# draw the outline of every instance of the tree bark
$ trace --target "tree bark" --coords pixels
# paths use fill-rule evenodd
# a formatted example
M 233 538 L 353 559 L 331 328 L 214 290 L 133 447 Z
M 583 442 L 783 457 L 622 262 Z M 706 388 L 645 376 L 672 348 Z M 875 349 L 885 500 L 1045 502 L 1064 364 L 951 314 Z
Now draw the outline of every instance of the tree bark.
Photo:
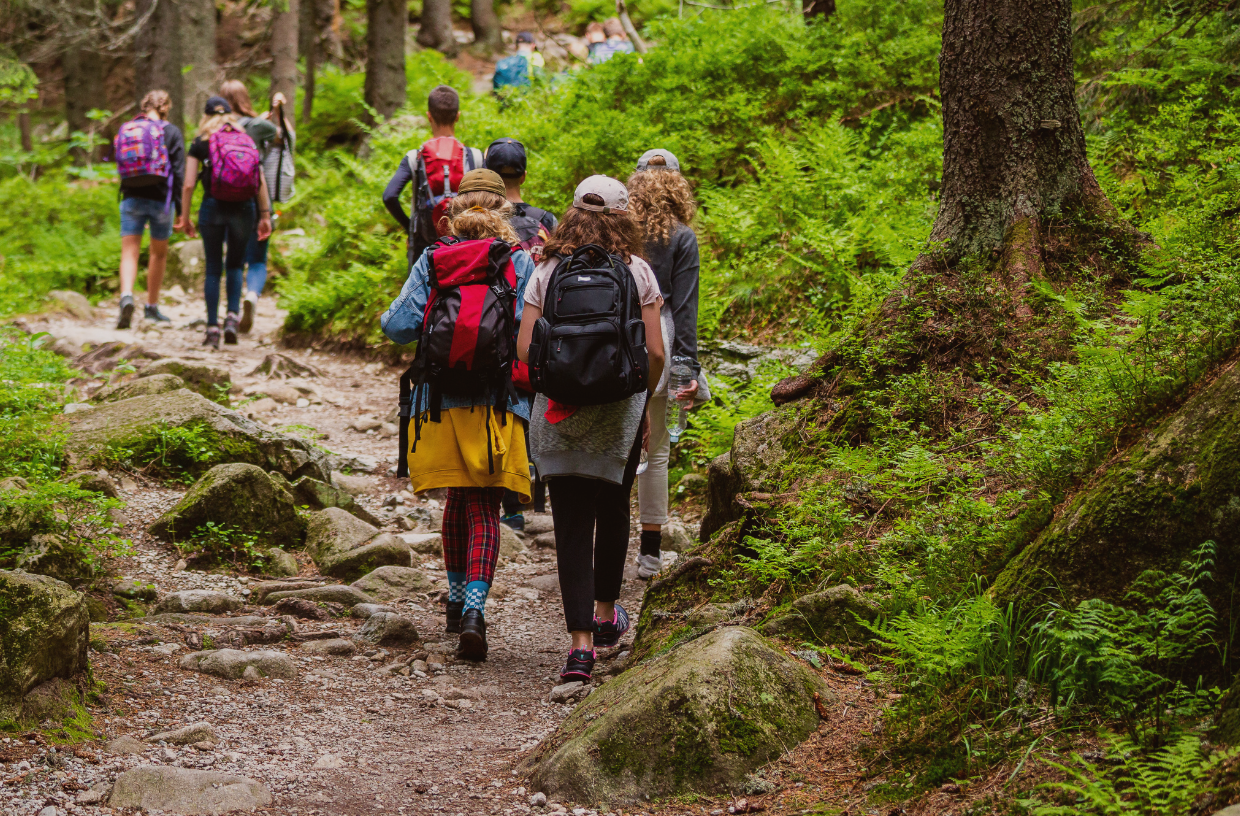
M 452 7 L 451 0 L 424 0 L 417 42 L 424 47 L 433 49 L 450 56 L 454 56 L 460 51 L 452 29 Z
M 220 76 L 216 61 L 216 9 L 214 0 L 180 0 L 182 57 L 187 70 L 184 79 L 185 113 L 190 122 L 196 122 L 203 112 L 207 98 L 219 92 Z
M 173 101 L 167 118 L 171 123 L 184 130 L 182 56 L 179 24 L 180 18 L 178 7 L 173 0 L 138 0 L 136 12 L 140 17 L 155 5 L 154 11 L 135 39 L 135 101 L 139 102 L 149 90 L 166 90 Z
M 92 132 L 95 125 L 87 116 L 90 111 L 106 104 L 103 58 L 97 52 L 80 47 L 67 50 L 62 59 L 67 123 L 70 131 Z M 84 161 L 87 157 L 83 151 L 76 151 L 75 161 Z
M 301 0 L 299 7 L 299 49 L 305 60 L 305 67 L 302 91 L 302 105 L 301 116 L 303 120 L 309 121 L 312 115 L 319 51 L 317 19 L 316 15 L 318 3 L 314 0 Z
M 494 0 L 471 0 L 471 24 L 475 39 L 474 43 L 476 47 L 481 46 L 492 52 L 498 51 L 502 46 L 502 35 L 499 20 L 494 7 Z
M 407 18 L 407 7 L 403 0 L 367 0 L 368 21 L 367 40 L 367 62 L 365 82 L 365 101 L 383 118 L 388 118 L 405 103 L 406 95 L 405 54 L 404 42 Z
M 802 13 L 807 22 L 815 19 L 824 20 L 832 16 L 836 11 L 836 4 L 835 0 L 802 0 Z
M 33 151 L 33 144 L 31 122 L 29 111 L 23 110 L 18 115 L 18 123 L 20 135 L 20 142 L 22 151 L 28 153 Z
M 272 58 L 271 94 L 282 93 L 289 100 L 284 114 L 290 119 L 294 117 L 296 110 L 295 101 L 297 85 L 297 68 L 299 37 L 299 0 L 276 0 L 273 21 L 271 42 Z

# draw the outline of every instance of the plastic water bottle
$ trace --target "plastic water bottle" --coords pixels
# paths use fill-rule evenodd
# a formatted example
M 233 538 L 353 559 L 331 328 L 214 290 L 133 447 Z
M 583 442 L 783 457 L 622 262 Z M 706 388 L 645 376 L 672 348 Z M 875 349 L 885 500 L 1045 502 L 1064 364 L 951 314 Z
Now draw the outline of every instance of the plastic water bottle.
M 667 422 L 668 432 L 672 443 L 677 443 L 687 425 L 688 411 L 693 399 L 682 401 L 676 398 L 677 394 L 694 380 L 691 357 L 672 357 L 668 385 Z

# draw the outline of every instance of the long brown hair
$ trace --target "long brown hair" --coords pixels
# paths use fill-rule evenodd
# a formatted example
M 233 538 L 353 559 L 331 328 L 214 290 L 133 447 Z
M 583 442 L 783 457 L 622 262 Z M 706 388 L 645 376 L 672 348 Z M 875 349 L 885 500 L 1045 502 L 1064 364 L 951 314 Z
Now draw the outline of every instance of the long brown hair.
M 684 177 L 677 170 L 665 169 L 653 169 L 635 172 L 628 180 L 627 185 L 630 194 L 629 205 L 648 242 L 660 243 L 667 242 L 677 222 L 688 225 L 695 213 L 696 207 L 692 191 Z
M 500 238 L 515 246 L 520 240 L 509 221 L 514 211 L 513 205 L 502 196 L 491 192 L 475 191 L 460 194 L 452 199 L 447 219 L 450 232 L 455 236 L 467 239 Z
M 243 83 L 238 80 L 227 80 L 221 86 L 218 94 L 227 101 L 234 112 L 249 117 L 256 116 L 248 91 Z
M 600 213 L 570 207 L 547 242 L 543 252 L 543 258 L 568 256 L 578 248 L 587 244 L 596 244 L 610 252 L 621 256 L 625 263 L 630 263 L 633 255 L 641 255 L 644 250 L 642 235 L 637 223 L 629 212 Z M 602 197 L 588 193 L 584 198 L 585 203 L 600 205 L 604 203 Z

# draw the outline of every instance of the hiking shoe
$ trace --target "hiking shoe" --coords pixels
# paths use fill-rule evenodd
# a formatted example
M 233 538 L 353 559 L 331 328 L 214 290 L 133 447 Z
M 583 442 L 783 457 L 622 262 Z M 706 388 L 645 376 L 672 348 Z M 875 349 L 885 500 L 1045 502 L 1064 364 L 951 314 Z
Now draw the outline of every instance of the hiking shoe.
M 118 319 L 116 328 L 119 330 L 124 329 L 129 329 L 131 326 L 132 318 L 135 307 L 132 295 L 123 295 L 120 300 L 120 306 Z
M 144 319 L 150 321 L 154 322 L 171 323 L 171 319 L 160 312 L 158 305 L 144 304 Z
M 592 672 L 597 656 L 593 649 L 572 649 L 564 667 L 560 673 L 560 678 L 566 682 L 578 681 L 583 682 L 590 682 Z
M 449 601 L 447 603 L 445 632 L 459 634 L 462 630 L 462 618 L 464 606 L 464 602 L 453 602 Z
M 211 347 L 217 350 L 220 348 L 220 342 L 221 336 L 219 326 L 209 326 L 206 330 L 203 345 Z
M 660 571 L 662 566 L 660 556 L 650 555 L 639 555 L 638 562 L 638 577 L 642 579 L 650 579 Z
M 238 327 L 239 332 L 243 334 L 248 334 L 252 327 L 257 305 L 258 293 L 250 291 L 245 297 L 242 304 L 242 312 Z
M 593 643 L 596 648 L 609 648 L 616 645 L 630 627 L 630 619 L 623 607 L 618 602 L 614 606 L 613 620 L 603 621 L 594 616 L 594 626 Z
M 238 318 L 237 314 L 232 312 L 228 312 L 225 319 L 223 329 L 223 340 L 225 344 L 237 344 Z
M 525 523 L 524 517 L 522 513 L 517 513 L 501 517 L 501 523 L 505 524 L 515 531 L 520 532 L 524 531 Z
M 472 608 L 463 612 L 461 620 L 460 638 L 458 643 L 457 654 L 458 659 L 474 661 L 484 661 L 487 656 L 488 647 L 486 637 L 486 624 L 483 614 L 480 610 Z

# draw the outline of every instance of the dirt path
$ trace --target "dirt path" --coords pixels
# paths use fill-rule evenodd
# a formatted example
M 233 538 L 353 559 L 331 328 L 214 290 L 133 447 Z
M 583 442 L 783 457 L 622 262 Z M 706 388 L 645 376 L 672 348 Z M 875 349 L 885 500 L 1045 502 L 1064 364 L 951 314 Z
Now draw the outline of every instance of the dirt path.
M 76 754 L 62 750 L 50 768 L 43 748 L 23 738 L 0 740 L 0 812 L 17 816 L 115 812 L 75 801 L 87 787 L 111 781 L 122 769 L 155 762 L 236 773 L 262 781 L 275 799 L 265 812 L 283 814 L 505 814 L 530 812 L 529 797 L 513 770 L 519 758 L 568 714 L 570 706 L 547 702 L 568 644 L 556 581 L 554 550 L 530 549 L 500 564 L 487 612 L 491 657 L 481 665 L 448 662 L 445 672 L 424 678 L 390 673 L 384 669 L 409 651 L 344 657 L 309 655 L 296 646 L 275 645 L 299 661 L 297 680 L 225 681 L 178 669 L 186 635 L 219 626 L 219 621 L 170 627 L 137 622 L 92 626 L 92 644 L 108 651 L 91 651 L 93 674 L 109 688 L 92 713 L 106 740 L 129 734 L 140 739 L 154 732 L 201 721 L 212 723 L 219 743 L 209 749 L 151 746 L 132 756 L 103 752 L 104 740 L 80 746 Z M 320 443 L 337 453 L 377 458 L 372 490 L 358 499 L 377 514 L 384 499 L 403 486 L 387 470 L 394 463 L 395 443 L 378 432 L 358 433 L 347 426 L 361 415 L 384 419 L 395 402 L 398 369 L 327 354 L 282 351 L 318 367 L 324 375 L 307 382 L 319 393 L 309 406 L 283 405 L 257 418 L 274 426 L 305 425 L 326 435 Z M 160 355 L 207 360 L 228 368 L 243 391 L 264 382 L 248 375 L 268 351 L 281 317 L 268 297 L 262 300 L 254 331 L 237 345 L 215 353 L 201 347 L 202 329 L 187 327 L 202 313 L 199 301 L 186 297 L 164 309 L 173 319 L 172 328 L 156 329 L 140 322 L 133 330 L 115 331 L 113 309 L 97 309 L 93 322 L 53 316 L 27 321 L 31 329 L 48 331 L 75 344 L 128 340 Z M 145 527 L 180 497 L 182 490 L 130 480 L 121 495 L 128 504 L 124 535 L 133 541 L 137 553 L 112 565 L 115 573 L 156 583 L 161 595 L 181 589 L 212 588 L 240 595 L 248 578 L 178 570 L 179 554 L 170 546 L 145 536 Z M 431 597 L 398 600 L 395 605 L 416 620 L 425 651 L 451 651 L 456 643 L 444 633 L 441 607 Z M 643 587 L 630 565 L 622 599 L 636 619 Z M 355 631 L 361 621 L 345 619 L 302 627 Z M 422 566 L 443 584 L 442 559 L 427 556 Z M 236 614 L 263 615 L 260 606 Z M 631 635 L 611 654 L 619 655 L 631 640 Z M 384 528 L 395 531 L 394 515 Z

